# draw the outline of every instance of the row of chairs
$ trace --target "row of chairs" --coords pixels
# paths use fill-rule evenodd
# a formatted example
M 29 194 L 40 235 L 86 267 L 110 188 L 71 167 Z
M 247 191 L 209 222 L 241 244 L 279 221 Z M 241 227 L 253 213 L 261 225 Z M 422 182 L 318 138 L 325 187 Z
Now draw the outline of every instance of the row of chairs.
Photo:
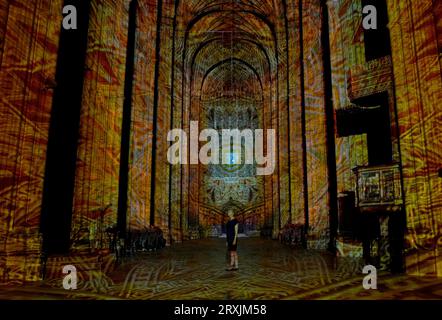
M 111 252 L 116 254 L 117 261 L 124 257 L 133 255 L 137 252 L 148 251 L 156 251 L 166 247 L 166 240 L 163 235 L 163 231 L 159 227 L 151 226 L 142 230 L 128 232 L 124 238 L 116 228 L 117 227 L 109 228 L 105 231 L 108 234 L 110 247 Z
M 286 245 L 298 245 L 305 246 L 306 242 L 305 231 L 304 225 L 300 224 L 286 224 L 280 231 L 278 236 L 278 240 L 282 243 Z

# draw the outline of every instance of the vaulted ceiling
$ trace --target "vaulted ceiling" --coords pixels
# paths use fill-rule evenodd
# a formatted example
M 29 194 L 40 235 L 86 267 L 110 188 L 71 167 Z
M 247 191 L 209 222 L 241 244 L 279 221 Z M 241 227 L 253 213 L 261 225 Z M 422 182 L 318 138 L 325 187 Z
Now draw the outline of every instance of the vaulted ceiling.
M 286 85 L 281 82 L 288 78 L 287 58 L 289 41 L 294 42 L 295 38 L 289 39 L 286 1 L 263 0 L 259 1 L 181 1 L 175 9 L 175 34 L 176 62 L 182 64 L 182 74 L 175 74 L 175 81 L 182 81 L 184 104 L 183 114 L 190 114 L 190 119 L 198 120 L 205 128 L 214 123 L 213 115 L 217 122 L 232 128 L 267 128 L 277 125 L 274 121 L 280 103 L 283 108 L 288 94 Z M 211 205 L 219 209 L 224 208 L 227 202 L 241 203 L 242 210 L 258 206 L 264 202 L 264 178 L 253 176 L 249 167 L 233 172 L 220 174 L 219 168 L 200 168 L 195 190 L 203 190 L 199 202 Z M 293 3 L 290 8 L 293 18 L 296 7 Z M 237 179 L 231 180 L 236 175 Z

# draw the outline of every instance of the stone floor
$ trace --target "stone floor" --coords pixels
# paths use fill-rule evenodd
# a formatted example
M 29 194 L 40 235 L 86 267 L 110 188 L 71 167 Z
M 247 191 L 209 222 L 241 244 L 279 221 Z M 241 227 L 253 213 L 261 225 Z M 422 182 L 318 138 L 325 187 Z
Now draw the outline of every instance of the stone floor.
M 193 240 L 156 252 L 145 252 L 125 261 L 106 274 L 94 274 L 79 282 L 78 291 L 64 291 L 61 279 L 20 287 L 16 286 L 0 287 L 0 299 L 442 299 L 442 279 L 391 275 L 386 273 L 379 273 L 378 290 L 363 290 L 362 283 L 363 276 L 361 260 L 354 258 L 337 258 L 325 252 L 285 247 L 275 241 L 256 238 L 240 239 L 239 248 L 240 269 L 236 272 L 225 271 L 226 251 L 224 239 Z

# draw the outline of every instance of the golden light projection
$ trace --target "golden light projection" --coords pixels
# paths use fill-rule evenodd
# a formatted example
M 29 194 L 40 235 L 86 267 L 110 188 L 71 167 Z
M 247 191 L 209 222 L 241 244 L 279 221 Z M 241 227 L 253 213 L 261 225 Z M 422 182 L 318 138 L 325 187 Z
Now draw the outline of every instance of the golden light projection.
M 376 300 L 427 292 L 440 300 L 440 293 L 427 288 L 442 275 L 442 132 L 442 74 L 442 5 L 440 1 L 350 0 L 238 0 L 234 1 L 98 0 L 0 0 L 0 300 L 3 287 L 12 290 L 41 281 L 43 287 L 60 291 L 60 297 L 78 298 L 74 291 L 66 293 L 61 284 L 64 266 L 75 266 L 79 292 L 128 299 L 247 299 L 344 298 L 360 294 L 363 266 L 374 265 L 391 291 L 370 296 Z M 185 143 L 180 151 L 186 161 L 171 163 L 169 150 L 175 141 L 169 133 L 177 130 L 190 139 L 194 122 L 203 130 L 245 130 L 275 134 L 262 136 L 262 156 L 275 155 L 270 170 L 265 175 L 258 172 L 266 164 L 255 157 L 246 164 L 247 139 L 219 143 L 221 164 L 192 161 L 209 141 L 198 136 L 195 144 Z M 239 223 L 239 288 L 229 292 L 223 266 L 227 211 L 233 210 Z M 254 136 L 253 148 L 260 144 Z

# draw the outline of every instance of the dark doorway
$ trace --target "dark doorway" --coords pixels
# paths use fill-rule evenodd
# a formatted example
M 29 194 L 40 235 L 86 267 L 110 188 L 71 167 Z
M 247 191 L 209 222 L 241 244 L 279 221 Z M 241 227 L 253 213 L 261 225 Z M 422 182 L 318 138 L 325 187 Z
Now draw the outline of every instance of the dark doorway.
M 367 137 L 368 159 L 370 166 L 389 164 L 392 162 L 392 152 L 391 129 L 391 121 L 388 102 L 388 95 L 385 93 L 370 96 L 363 99 L 358 102 L 360 105 L 368 110 L 367 116 L 364 120 L 363 128 L 364 126 L 366 129 Z
M 77 8 L 78 29 L 74 30 L 61 29 L 58 53 L 56 76 L 56 85 L 54 93 L 49 134 L 43 196 L 41 224 L 41 231 L 43 235 L 43 249 L 47 254 L 69 252 L 75 174 L 80 116 L 81 107 L 89 22 L 90 0 L 66 0 L 64 5 L 73 5 Z
M 392 146 L 391 119 L 389 109 L 389 101 L 387 92 L 383 92 L 358 99 L 353 101 L 354 105 L 349 108 L 337 110 L 336 114 L 337 124 L 337 132 L 340 137 L 355 135 L 366 134 L 367 136 L 368 161 L 370 166 L 387 164 L 391 164 L 392 160 Z

